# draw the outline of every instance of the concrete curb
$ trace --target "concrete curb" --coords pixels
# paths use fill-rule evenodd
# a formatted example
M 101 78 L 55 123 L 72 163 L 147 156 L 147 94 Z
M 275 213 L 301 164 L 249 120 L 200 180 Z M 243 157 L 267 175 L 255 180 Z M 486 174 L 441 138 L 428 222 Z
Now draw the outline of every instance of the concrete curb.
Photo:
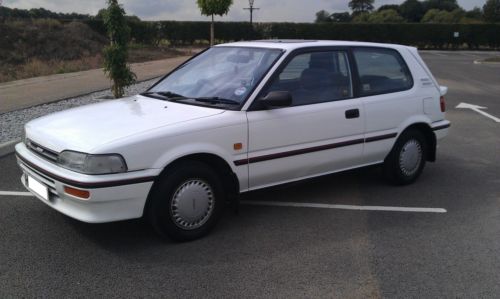
M 2 157 L 10 154 L 14 152 L 15 150 L 15 145 L 20 142 L 21 142 L 21 138 L 18 138 L 13 140 L 0 144 L 0 157 Z

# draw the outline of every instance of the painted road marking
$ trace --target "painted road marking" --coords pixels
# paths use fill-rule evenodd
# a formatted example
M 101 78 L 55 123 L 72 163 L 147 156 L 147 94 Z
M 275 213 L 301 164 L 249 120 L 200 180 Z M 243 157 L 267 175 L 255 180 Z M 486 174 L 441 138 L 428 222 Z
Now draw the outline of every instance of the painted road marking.
M 25 192 L 7 191 L 0 191 L 0 196 L 31 196 L 35 196 L 31 193 L 29 192 Z
M 421 52 L 424 54 L 429 54 L 443 57 L 447 57 L 449 55 L 444 55 L 446 54 L 430 51 L 426 51 L 428 52 Z
M 437 208 L 408 207 L 375 206 L 369 206 L 347 205 L 332 204 L 310 203 L 283 202 L 269 201 L 241 201 L 241 203 L 246 205 L 269 206 L 289 207 L 304 208 L 311 208 L 334 209 L 350 210 L 365 211 L 379 211 L 402 212 L 429 213 L 447 213 L 447 209 Z
M 487 107 L 484 107 L 476 105 L 465 103 L 460 103 L 457 107 L 456 105 L 456 109 L 470 109 L 484 116 L 489 118 L 498 123 L 500 123 L 500 118 L 498 118 L 494 116 L 483 111 L 481 110 L 483 109 L 487 109 Z
M 447 209 L 437 208 L 407 207 L 376 206 L 369 206 L 347 205 L 332 204 L 310 203 L 283 202 L 269 201 L 241 201 L 241 204 L 247 205 L 266 206 L 294 207 L 301 208 L 311 208 L 334 209 L 350 210 L 367 211 L 380 211 L 403 212 L 430 213 L 447 213 Z M 0 196 L 34 196 L 29 192 L 2 191 L 0 191 Z

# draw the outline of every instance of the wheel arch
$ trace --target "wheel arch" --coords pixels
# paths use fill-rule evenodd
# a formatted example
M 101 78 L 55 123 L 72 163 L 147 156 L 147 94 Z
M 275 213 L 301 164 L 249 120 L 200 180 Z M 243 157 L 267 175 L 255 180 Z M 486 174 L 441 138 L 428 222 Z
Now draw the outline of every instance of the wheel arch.
M 177 165 L 187 161 L 198 161 L 206 164 L 220 175 L 225 189 L 228 195 L 229 202 L 237 201 L 237 197 L 240 191 L 240 185 L 238 177 L 226 160 L 216 154 L 210 153 L 194 153 L 192 154 L 187 154 L 177 158 L 168 163 L 157 177 L 150 190 L 143 212 L 143 214 L 146 212 L 149 206 L 150 198 L 152 191 L 159 182 L 161 177 L 165 175 L 168 171 Z
M 433 130 L 429 124 L 422 122 L 417 122 L 419 123 L 414 123 L 406 127 L 399 136 L 410 130 L 417 130 L 421 132 L 424 136 L 426 140 L 428 147 L 428 151 L 427 155 L 426 160 L 430 162 L 435 162 L 436 160 L 436 155 L 437 139 L 435 134 Z

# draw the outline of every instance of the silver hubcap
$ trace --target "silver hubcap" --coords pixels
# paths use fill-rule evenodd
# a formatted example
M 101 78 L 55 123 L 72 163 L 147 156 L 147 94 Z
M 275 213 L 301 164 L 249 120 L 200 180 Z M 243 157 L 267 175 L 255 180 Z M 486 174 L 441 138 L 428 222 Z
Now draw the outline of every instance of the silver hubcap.
M 411 139 L 403 146 L 400 153 L 399 162 L 400 168 L 406 176 L 411 176 L 415 174 L 418 170 L 422 159 L 422 148 L 419 142 L 415 139 Z
M 176 225 L 181 228 L 187 230 L 192 230 L 200 227 L 207 222 L 213 212 L 214 204 L 214 197 L 212 189 L 207 183 L 199 179 L 192 179 L 183 183 L 174 193 L 171 203 L 171 214 Z

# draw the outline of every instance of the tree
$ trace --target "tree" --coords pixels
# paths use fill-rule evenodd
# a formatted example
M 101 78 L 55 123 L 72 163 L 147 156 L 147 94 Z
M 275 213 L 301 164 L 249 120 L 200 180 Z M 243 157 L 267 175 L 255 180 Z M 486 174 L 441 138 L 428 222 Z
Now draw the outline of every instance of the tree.
M 420 22 L 425 13 L 424 8 L 421 2 L 417 0 L 407 0 L 401 4 L 400 9 L 400 13 L 404 18 L 410 22 Z
M 350 5 L 349 6 L 353 12 L 353 14 L 357 14 L 369 12 L 373 11 L 374 7 L 373 5 L 374 1 L 375 0 L 351 0 L 348 5 Z
M 484 19 L 488 22 L 494 23 L 496 22 L 500 22 L 500 0 L 488 0 L 484 6 L 483 5 Z
M 441 13 L 446 11 L 441 11 L 437 9 L 429 9 L 423 17 L 421 21 L 423 23 L 439 23 L 438 20 L 443 17 L 442 16 Z
M 400 15 L 399 15 L 397 11 L 392 9 L 387 9 L 379 12 L 375 12 L 370 14 L 368 18 L 368 23 L 375 23 L 379 24 L 384 23 L 402 23 L 406 20 Z
M 102 20 L 106 19 L 105 18 L 106 12 L 107 14 L 107 9 L 103 8 L 104 9 L 100 9 L 97 14 L 96 13 L 95 19 Z
M 331 14 L 328 12 L 324 10 L 323 10 L 316 12 L 316 18 L 315 23 L 324 23 L 329 22 L 331 21 L 330 16 Z
M 330 18 L 332 22 L 339 23 L 347 23 L 351 21 L 351 14 L 350 16 L 349 12 L 344 12 L 342 13 L 335 13 L 331 14 Z
M 108 7 L 106 13 L 103 14 L 104 19 L 104 23 L 107 29 L 108 35 L 111 43 L 104 49 L 104 71 L 109 78 L 113 81 L 112 91 L 115 98 L 119 98 L 123 96 L 125 87 L 129 86 L 135 82 L 136 76 L 127 64 L 128 54 L 128 43 L 130 39 L 130 29 L 126 21 L 124 9 L 119 5 L 117 0 L 108 0 Z
M 393 4 L 386 4 L 388 5 L 383 5 L 379 7 L 377 11 L 380 12 L 380 11 L 387 10 L 391 9 L 397 11 L 399 14 L 400 7 L 399 5 Z
M 355 15 L 352 20 L 353 23 L 368 23 L 369 21 L 370 15 L 371 14 L 367 12 L 363 12 Z
M 450 12 L 444 10 L 432 9 L 427 12 L 422 19 L 422 23 L 459 23 L 465 16 L 465 11 L 462 9 L 458 8 Z
M 460 7 L 457 2 L 457 0 L 428 0 L 423 2 L 424 9 L 427 13 L 427 11 L 432 9 L 443 10 L 450 12 Z
M 481 20 L 483 16 L 483 12 L 481 8 L 477 7 L 475 7 L 471 10 L 466 12 L 465 16 L 468 18 L 472 19 Z
M 478 7 L 474 7 L 472 10 L 465 12 L 465 17 L 463 17 L 460 21 L 460 23 L 467 24 L 474 24 L 483 23 L 483 13 L 482 9 Z
M 211 20 L 210 39 L 210 45 L 213 46 L 214 44 L 214 16 L 217 15 L 222 16 L 227 14 L 233 2 L 232 0 L 197 0 L 197 4 L 200 9 L 202 15 L 211 16 L 212 22 Z

